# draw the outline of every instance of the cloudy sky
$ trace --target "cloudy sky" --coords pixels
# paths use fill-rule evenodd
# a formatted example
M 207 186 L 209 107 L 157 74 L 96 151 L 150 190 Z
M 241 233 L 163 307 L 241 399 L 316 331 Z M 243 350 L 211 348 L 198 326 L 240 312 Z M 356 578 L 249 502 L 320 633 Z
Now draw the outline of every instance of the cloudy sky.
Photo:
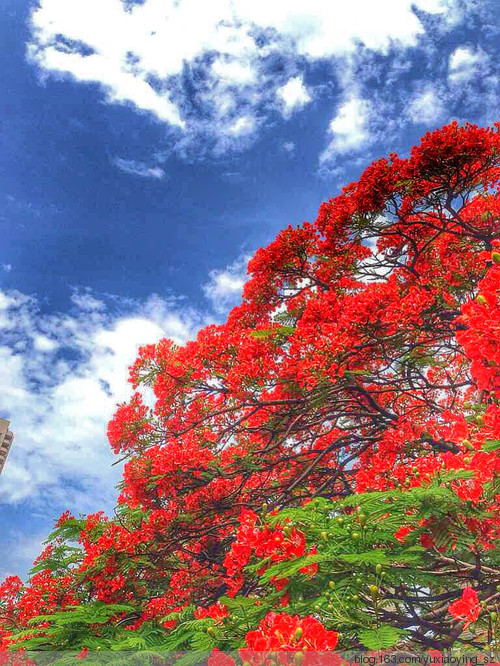
M 116 403 L 127 398 L 127 367 L 133 360 L 138 346 L 168 336 L 182 343 L 206 323 L 219 320 L 239 296 L 248 257 L 285 225 L 313 219 L 319 203 L 356 177 L 370 160 L 394 150 L 404 154 L 423 133 L 455 118 L 485 124 L 498 120 L 499 0 L 84 0 L 0 0 L 1 100 L 0 115 L 0 415 L 11 419 L 16 440 L 0 481 L 0 574 L 25 573 L 53 521 L 63 511 L 112 510 L 119 471 L 107 446 L 105 430 Z

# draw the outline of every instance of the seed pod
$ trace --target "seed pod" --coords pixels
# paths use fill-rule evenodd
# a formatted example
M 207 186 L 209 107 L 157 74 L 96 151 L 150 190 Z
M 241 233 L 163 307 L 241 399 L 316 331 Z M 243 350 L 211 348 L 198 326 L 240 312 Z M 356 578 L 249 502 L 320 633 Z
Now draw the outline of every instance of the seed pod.
M 303 652 L 297 652 L 294 656 L 294 661 L 297 666 L 299 666 L 302 664 L 303 658 Z

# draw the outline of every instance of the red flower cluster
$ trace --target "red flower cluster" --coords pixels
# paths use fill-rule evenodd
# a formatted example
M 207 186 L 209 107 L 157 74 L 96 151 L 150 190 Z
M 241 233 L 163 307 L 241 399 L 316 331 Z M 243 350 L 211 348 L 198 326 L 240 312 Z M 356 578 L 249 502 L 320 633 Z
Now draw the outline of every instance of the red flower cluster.
M 120 405 L 107 430 L 113 451 L 127 455 L 116 518 L 94 514 L 81 524 L 66 512 L 57 523 L 59 536 L 37 561 L 38 572 L 26 586 L 11 578 L 0 587 L 0 640 L 4 646 L 15 625 L 23 628 L 39 612 L 51 613 L 74 602 L 128 602 L 137 610 L 134 630 L 187 606 L 196 608 L 196 617 L 225 622 L 225 608 L 217 603 L 223 594 L 255 594 L 256 602 L 264 587 L 247 565 L 254 564 L 261 574 L 270 566 L 316 552 L 298 527 L 265 524 L 263 506 L 298 507 L 312 497 L 336 498 L 372 490 L 406 491 L 427 486 L 444 476 L 463 510 L 458 512 L 461 528 L 473 536 L 476 556 L 496 548 L 500 534 L 499 499 L 492 490 L 500 472 L 500 230 L 499 218 L 500 128 L 484 128 L 454 123 L 426 135 L 405 160 L 393 154 L 369 166 L 358 180 L 321 206 L 316 221 L 283 230 L 269 246 L 258 251 L 250 262 L 242 303 L 231 311 L 225 323 L 202 328 L 196 339 L 180 347 L 165 339 L 142 348 L 129 374 L 135 392 L 128 404 Z M 249 637 L 252 646 L 332 646 L 335 635 L 313 619 L 272 614 Z M 410 515 L 389 545 L 396 550 L 414 540 L 432 551 L 458 547 L 454 534 L 444 546 L 436 520 Z M 82 552 L 65 559 L 59 556 L 72 527 L 83 525 L 78 542 Z M 271 591 L 282 590 L 282 603 L 288 603 L 288 579 L 271 580 Z M 155 395 L 154 410 L 148 410 L 141 395 L 143 386 Z M 451 608 L 468 622 L 476 613 L 454 603 Z M 314 589 L 317 564 L 302 569 L 312 580 L 305 585 Z
M 268 613 L 255 631 L 248 632 L 245 639 L 246 649 L 240 649 L 240 657 L 245 661 L 256 666 L 267 662 L 271 658 L 269 653 L 280 652 L 305 652 L 309 651 L 324 652 L 335 650 L 338 642 L 338 634 L 334 631 L 328 630 L 318 620 L 311 616 L 302 617 L 289 615 L 285 613 Z M 279 663 L 290 663 L 284 654 Z M 307 659 L 305 663 L 313 663 Z
M 298 529 L 287 526 L 278 526 L 273 529 L 266 525 L 262 525 L 259 516 L 253 511 L 244 509 L 239 518 L 239 526 L 236 532 L 235 539 L 224 560 L 227 577 L 228 592 L 232 597 L 240 590 L 244 580 L 243 570 L 253 557 L 266 560 L 266 564 L 261 567 L 259 574 L 273 564 L 283 561 L 295 559 L 306 554 L 306 541 L 304 535 Z M 314 575 L 316 569 L 315 565 L 310 565 L 302 570 L 305 574 Z M 287 583 L 286 579 L 273 580 L 277 589 L 282 589 Z M 309 550 L 309 554 L 313 554 L 317 551 L 314 546 Z
M 477 592 L 472 587 L 466 587 L 463 591 L 461 598 L 449 605 L 448 609 L 451 615 L 457 620 L 464 622 L 464 629 L 467 629 L 469 625 L 477 621 L 478 618 L 481 611 L 481 605 L 478 598 Z

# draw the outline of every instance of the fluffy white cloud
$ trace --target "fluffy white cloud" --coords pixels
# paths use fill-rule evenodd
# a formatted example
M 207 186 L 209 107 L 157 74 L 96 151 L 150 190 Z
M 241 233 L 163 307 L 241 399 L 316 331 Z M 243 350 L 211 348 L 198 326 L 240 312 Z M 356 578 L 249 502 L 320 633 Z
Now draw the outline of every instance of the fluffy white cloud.
M 31 17 L 31 37 L 28 47 L 28 58 L 47 75 L 70 76 L 79 81 L 100 83 L 108 102 L 129 104 L 141 111 L 148 112 L 188 136 L 195 136 L 202 132 L 223 139 L 214 146 L 220 152 L 243 144 L 240 138 L 256 134 L 261 124 L 254 119 L 274 107 L 278 96 L 284 115 L 303 107 L 311 97 L 300 77 L 288 78 L 286 68 L 280 76 L 265 69 L 267 58 L 278 55 L 291 63 L 349 56 L 362 44 L 374 51 L 386 53 L 392 45 L 413 46 L 424 30 L 415 8 L 446 17 L 453 13 L 457 0 L 353 0 L 349 2 L 316 0 L 290 0 L 286 3 L 263 0 L 148 0 L 125 3 L 121 0 L 38 0 Z M 204 112 L 198 117 L 185 114 L 186 98 L 179 81 L 187 69 L 202 71 L 202 76 L 192 76 L 191 88 Z M 159 178 L 159 172 L 141 174 Z
M 407 113 L 412 122 L 427 124 L 435 123 L 439 120 L 443 113 L 443 103 L 440 97 L 439 91 L 432 85 L 428 85 L 421 91 L 416 93 L 409 101 Z
M 155 295 L 142 303 L 127 304 L 126 312 L 114 311 L 86 290 L 74 292 L 72 299 L 75 307 L 72 314 L 42 314 L 35 299 L 16 292 L 0 292 L 0 326 L 2 342 L 0 346 L 0 414 L 11 419 L 15 442 L 4 470 L 0 487 L 0 502 L 13 503 L 29 500 L 48 505 L 53 512 L 58 504 L 85 511 L 113 507 L 115 499 L 114 483 L 118 480 L 119 470 L 111 465 L 114 460 L 106 439 L 106 425 L 114 411 L 116 403 L 127 399 L 130 392 L 127 382 L 128 366 L 133 362 L 139 346 L 166 336 L 180 343 L 193 336 L 203 321 L 202 315 Z
M 451 84 L 458 84 L 468 82 L 474 77 L 480 74 L 482 67 L 488 61 L 488 57 L 481 49 L 475 50 L 466 46 L 460 46 L 450 55 L 449 62 L 449 73 L 448 77 Z
M 210 272 L 210 279 L 203 287 L 206 298 L 210 301 L 215 311 L 219 313 L 223 313 L 231 306 L 235 304 L 239 300 L 244 285 L 247 278 L 246 269 L 250 256 L 243 256 L 229 266 L 222 270 L 214 270 Z
M 117 168 L 126 173 L 131 175 L 158 180 L 164 179 L 166 175 L 164 170 L 158 166 L 150 166 L 142 162 L 133 160 L 129 160 L 117 157 L 112 162 Z
M 115 461 L 106 438 L 106 427 L 118 403 L 128 399 L 132 389 L 127 382 L 129 365 L 135 360 L 139 346 L 167 337 L 179 344 L 193 338 L 200 327 L 213 321 L 239 300 L 245 279 L 248 256 L 243 256 L 224 269 L 212 271 L 203 289 L 210 307 L 207 312 L 189 307 L 183 299 L 163 298 L 155 293 L 143 302 L 107 295 L 97 298 L 89 288 L 74 288 L 71 295 L 72 309 L 69 313 L 42 313 L 37 298 L 14 291 L 0 291 L 0 415 L 10 419 L 15 441 L 3 472 L 0 487 L 0 503 L 15 504 L 26 501 L 47 507 L 51 514 L 63 507 L 85 512 L 101 508 L 111 510 L 116 500 L 114 485 L 119 480 L 120 470 L 111 464 Z M 145 391 L 146 403 L 153 407 L 154 397 Z
M 295 111 L 302 108 L 311 101 L 311 97 L 307 89 L 304 85 L 302 77 L 293 77 L 283 86 L 277 89 L 277 96 L 283 109 L 285 115 L 289 115 Z
M 330 143 L 320 157 L 320 163 L 324 164 L 328 162 L 332 162 L 337 154 L 342 154 L 357 151 L 370 142 L 371 138 L 369 129 L 370 111 L 369 103 L 355 95 L 352 95 L 342 103 L 330 123 L 328 130 L 330 137 L 331 135 Z

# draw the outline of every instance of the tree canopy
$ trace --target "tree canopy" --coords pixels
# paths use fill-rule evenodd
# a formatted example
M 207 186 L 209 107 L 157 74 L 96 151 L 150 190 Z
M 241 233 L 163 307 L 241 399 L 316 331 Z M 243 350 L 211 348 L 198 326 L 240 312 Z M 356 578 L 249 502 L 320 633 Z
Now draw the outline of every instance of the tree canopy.
M 227 651 L 252 664 L 252 650 L 264 653 L 361 648 L 450 649 L 461 645 L 478 649 L 497 640 L 500 593 L 499 529 L 500 469 L 500 126 L 489 128 L 454 123 L 425 135 L 406 159 L 392 154 L 373 163 L 337 196 L 322 204 L 315 222 L 284 229 L 270 245 L 257 251 L 250 263 L 242 300 L 223 324 L 205 327 L 194 340 L 180 347 L 165 339 L 142 348 L 129 374 L 135 392 L 128 403 L 119 406 L 107 430 L 114 453 L 126 459 L 115 515 L 61 516 L 27 583 L 11 576 L 0 587 L 0 646 L 4 649 L 137 649 L 192 650 Z M 144 387 L 155 394 L 154 406 L 148 406 Z

